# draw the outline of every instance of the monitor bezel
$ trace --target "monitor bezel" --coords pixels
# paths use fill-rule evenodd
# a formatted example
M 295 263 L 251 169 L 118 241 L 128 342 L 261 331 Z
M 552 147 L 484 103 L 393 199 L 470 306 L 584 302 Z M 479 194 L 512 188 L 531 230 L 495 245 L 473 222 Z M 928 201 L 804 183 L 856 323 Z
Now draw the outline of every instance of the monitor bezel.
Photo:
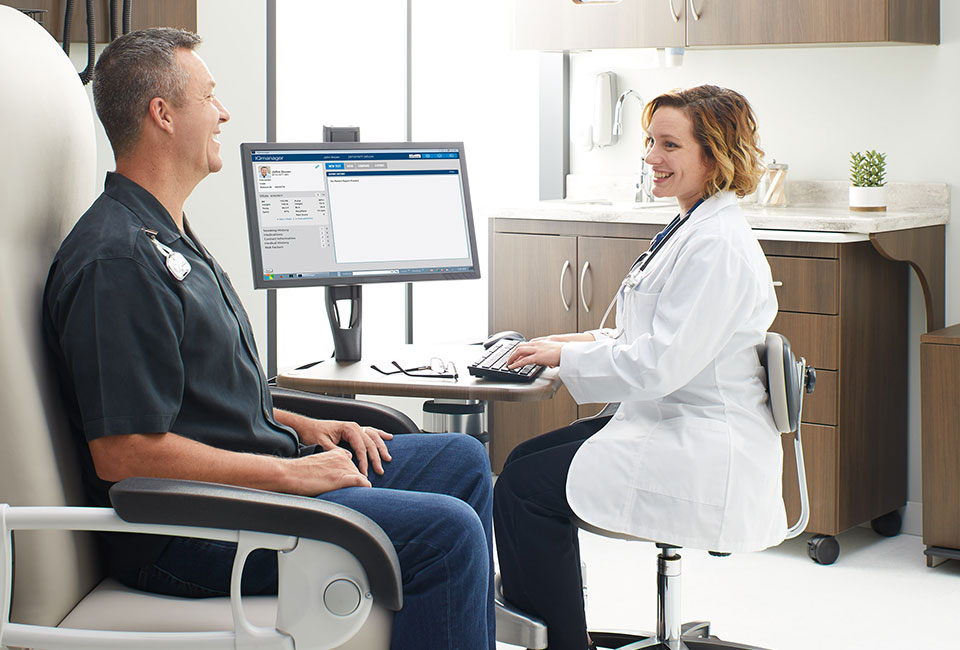
M 254 289 L 276 289 L 292 287 L 308 287 L 367 284 L 374 283 L 477 279 L 481 277 L 472 206 L 463 142 L 344 142 L 298 143 L 243 142 L 240 147 L 241 161 Z M 435 149 L 439 148 L 456 149 L 460 160 L 460 171 L 473 270 L 457 272 L 432 272 L 401 274 L 389 273 L 357 276 L 322 278 L 293 278 L 273 280 L 263 280 L 262 252 L 260 247 L 259 218 L 253 174 L 253 166 L 249 163 L 253 150 L 268 149 L 280 151 L 327 150 L 358 150 L 385 149 L 389 150 L 418 149 Z

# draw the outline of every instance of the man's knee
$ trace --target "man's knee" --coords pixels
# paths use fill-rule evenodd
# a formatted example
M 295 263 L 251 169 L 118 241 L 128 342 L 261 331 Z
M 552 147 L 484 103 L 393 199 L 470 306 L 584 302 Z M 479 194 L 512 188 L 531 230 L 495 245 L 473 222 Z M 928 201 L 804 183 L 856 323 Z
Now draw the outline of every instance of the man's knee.
M 446 558 L 452 562 L 461 570 L 468 570 L 472 566 L 482 572 L 487 571 L 487 552 L 484 529 L 479 517 L 474 509 L 459 499 L 449 498 L 444 500 L 430 513 L 436 523 L 432 528 L 433 534 L 428 542 L 442 551 Z

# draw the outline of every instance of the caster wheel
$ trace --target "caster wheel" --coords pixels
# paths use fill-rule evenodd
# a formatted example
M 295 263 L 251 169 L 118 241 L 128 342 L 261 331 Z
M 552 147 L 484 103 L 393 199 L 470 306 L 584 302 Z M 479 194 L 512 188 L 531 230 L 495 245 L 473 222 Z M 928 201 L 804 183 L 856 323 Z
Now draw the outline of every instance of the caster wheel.
M 808 552 L 811 558 L 819 564 L 828 565 L 833 564 L 837 559 L 839 555 L 839 544 L 834 536 L 824 535 L 814 535 L 808 542 Z
M 902 519 L 900 513 L 896 510 L 876 518 L 871 521 L 871 528 L 878 534 L 885 537 L 892 537 L 897 535 L 901 532 L 902 524 Z

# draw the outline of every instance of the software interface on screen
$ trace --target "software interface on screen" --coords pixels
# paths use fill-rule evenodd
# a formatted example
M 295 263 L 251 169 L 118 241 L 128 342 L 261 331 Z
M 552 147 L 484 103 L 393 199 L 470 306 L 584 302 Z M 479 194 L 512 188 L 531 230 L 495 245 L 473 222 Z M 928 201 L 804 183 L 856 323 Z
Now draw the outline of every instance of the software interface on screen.
M 342 278 L 345 283 L 361 281 L 364 276 L 406 275 L 473 271 L 472 254 L 460 151 L 455 148 L 419 149 L 341 149 L 304 150 L 252 149 L 250 159 L 258 220 L 262 281 L 311 280 Z

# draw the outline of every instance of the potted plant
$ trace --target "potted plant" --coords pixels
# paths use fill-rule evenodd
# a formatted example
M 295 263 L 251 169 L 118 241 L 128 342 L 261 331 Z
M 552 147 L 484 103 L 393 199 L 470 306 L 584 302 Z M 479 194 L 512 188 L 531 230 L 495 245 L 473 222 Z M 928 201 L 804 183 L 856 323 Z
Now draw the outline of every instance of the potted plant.
M 886 155 L 873 150 L 851 153 L 849 204 L 851 211 L 886 211 L 886 181 L 885 177 Z

